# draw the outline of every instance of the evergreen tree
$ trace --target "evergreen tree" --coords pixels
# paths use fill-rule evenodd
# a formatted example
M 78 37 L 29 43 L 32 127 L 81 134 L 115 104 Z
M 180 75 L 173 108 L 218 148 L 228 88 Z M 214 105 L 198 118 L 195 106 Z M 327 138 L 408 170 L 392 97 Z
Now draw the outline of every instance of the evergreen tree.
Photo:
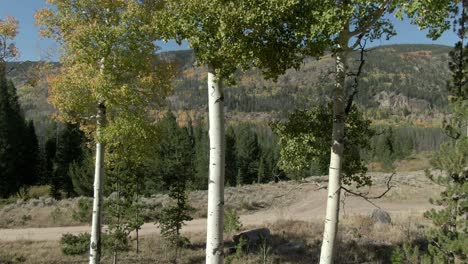
M 9 115 L 12 111 L 7 90 L 7 83 L 4 68 L 4 64 L 0 62 L 0 83 L 0 197 L 7 197 L 18 189 L 15 186 L 15 168 L 14 164 L 15 158 L 13 146 L 11 143 L 10 117 Z
M 16 88 L 14 84 L 11 80 L 8 80 L 7 83 L 7 90 L 10 107 L 12 108 L 12 112 L 13 111 L 21 116 L 23 116 L 23 112 L 22 112 L 18 97 Z
M 203 121 L 199 121 L 197 125 L 194 132 L 195 140 L 195 144 L 194 154 L 195 152 L 194 168 L 195 174 L 193 180 L 193 185 L 195 189 L 199 189 L 203 190 L 207 188 L 208 184 L 209 148 L 208 133 L 204 126 Z
M 436 177 L 428 173 L 429 178 L 446 188 L 433 203 L 443 208 L 426 212 L 425 216 L 433 221 L 434 227 L 428 232 L 429 246 L 429 254 L 433 259 L 435 263 L 465 263 L 468 259 L 468 234 L 467 230 L 468 222 L 468 135 L 464 134 L 464 129 L 468 129 L 468 84 L 467 80 L 468 72 L 468 44 L 463 44 L 466 36 L 465 29 L 468 19 L 468 2 L 464 0 L 462 4 L 462 14 L 458 23 L 460 27 L 459 34 L 460 40 L 455 46 L 454 51 L 450 53 L 451 60 L 449 66 L 452 73 L 452 80 L 448 82 L 448 90 L 451 96 L 450 105 L 452 113 L 446 129 L 455 140 L 444 144 L 434 157 L 433 162 L 434 167 L 443 170 L 447 175 Z
M 44 173 L 46 182 L 50 185 L 50 195 L 53 197 L 59 197 L 60 193 L 59 195 L 60 186 L 58 182 L 54 177 L 54 161 L 57 149 L 56 138 L 50 138 L 46 141 L 45 146 L 45 151 L 44 149 L 45 155 L 45 171 Z
M 191 189 L 195 189 L 196 186 L 193 184 L 195 177 L 195 171 L 196 173 L 195 166 L 195 160 L 196 156 L 195 150 L 196 144 L 195 131 L 193 126 L 191 117 L 189 115 L 188 123 L 187 127 L 184 128 L 186 131 L 190 145 L 190 165 L 191 173 L 190 171 L 191 176 L 189 182 L 190 180 L 190 184 Z
M 75 160 L 70 164 L 68 173 L 73 185 L 73 190 L 77 195 L 82 196 L 93 197 L 93 185 L 94 163 L 93 156 L 90 150 L 89 150 L 83 146 L 83 151 L 82 149 L 83 156 L 81 161 Z
M 226 180 L 225 184 L 229 185 L 230 186 L 235 186 L 237 182 L 236 178 L 238 169 L 237 170 L 237 165 L 236 142 L 236 137 L 233 126 L 229 126 L 226 133 L 226 150 L 225 167 L 226 165 L 225 174 Z
M 192 151 L 190 139 L 187 129 L 181 128 L 177 125 L 175 117 L 169 110 L 160 124 L 164 139 L 158 147 L 158 158 L 161 165 L 159 172 L 165 189 L 170 190 L 168 194 L 172 201 L 170 205 L 162 209 L 159 220 L 162 236 L 169 241 L 172 245 L 176 246 L 176 251 L 181 242 L 186 240 L 181 237 L 180 231 L 184 222 L 192 219 L 189 214 L 192 209 L 188 202 L 187 191 L 189 181 L 193 175 L 193 171 L 191 159 L 192 155 Z
M 247 124 L 239 125 L 236 136 L 236 148 L 237 158 L 236 156 L 238 171 L 237 180 L 237 184 L 250 184 L 258 181 L 258 176 L 257 174 L 261 152 L 260 146 L 258 141 L 258 137 L 255 131 Z
M 46 146 L 46 150 L 47 170 L 49 174 L 49 183 L 51 186 L 51 196 L 57 199 L 61 199 L 61 190 L 69 197 L 76 195 L 74 188 L 71 172 L 77 173 L 76 170 L 71 171 L 72 164 L 76 163 L 81 164 L 84 157 L 83 151 L 85 140 L 84 133 L 80 131 L 78 125 L 74 124 L 65 124 L 64 128 L 60 131 L 56 138 L 52 138 L 47 141 Z
M 37 182 L 38 152 L 38 145 L 33 123 L 32 122 L 26 123 L 22 113 L 15 87 L 12 82 L 7 80 L 5 71 L 6 63 L 4 60 L 4 53 L 0 59 L 0 154 L 0 170 L 2 171 L 0 175 L 0 197 L 6 197 L 20 190 L 20 188 L 29 186 Z
M 458 138 L 463 135 L 468 136 L 468 120 L 466 117 L 468 110 L 467 102 L 468 94 L 468 43 L 464 45 L 464 41 L 460 41 L 455 44 L 453 49 L 449 54 L 450 58 L 449 65 L 449 69 L 452 74 L 452 79 L 447 84 L 447 89 L 449 92 L 449 100 L 452 110 L 452 118 L 444 121 L 444 127 L 449 135 L 454 138 Z M 466 0 L 463 5 L 467 5 Z M 468 17 L 466 14 L 465 17 Z
M 447 143 L 442 146 L 440 150 L 435 156 L 433 160 L 433 164 L 435 168 L 440 169 L 446 172 L 445 176 L 436 177 L 428 173 L 430 179 L 441 185 L 446 187 L 438 199 L 430 201 L 434 204 L 443 208 L 441 209 L 432 209 L 424 214 L 426 217 L 432 220 L 434 227 L 427 232 L 429 243 L 429 254 L 433 259 L 435 263 L 464 263 L 468 258 L 468 237 L 466 229 L 468 225 L 468 208 L 467 204 L 468 198 L 468 171 L 466 167 L 468 163 L 468 137 L 465 137 L 453 143 Z
M 34 125 L 33 121 L 29 120 L 24 134 L 23 143 L 23 156 L 24 168 L 23 166 L 24 179 L 23 184 L 29 186 L 36 184 L 39 180 L 39 175 L 40 173 L 39 168 L 40 160 L 39 147 Z
M 20 136 L 21 140 L 18 144 L 18 152 L 17 156 L 21 158 L 18 159 L 18 175 L 20 183 L 23 187 L 28 187 L 38 183 L 40 176 L 40 156 L 39 143 L 37 138 L 35 126 L 33 121 L 31 120 L 26 121 L 23 116 L 21 108 L 17 108 L 14 112 L 20 113 L 18 119 L 21 124 L 16 128 L 22 133 Z M 12 101 L 14 104 L 19 106 L 16 93 L 12 94 L 16 99 Z
M 143 206 L 139 201 L 140 191 L 139 184 L 140 172 L 137 165 L 133 163 L 129 157 L 122 157 L 115 161 L 112 156 L 108 158 L 112 163 L 112 167 L 108 173 L 108 190 L 112 192 L 108 200 L 107 221 L 108 222 L 111 248 L 114 259 L 113 263 L 117 263 L 117 256 L 118 252 L 128 250 L 129 246 L 129 237 L 131 232 L 139 229 L 144 222 L 140 215 L 140 211 Z M 121 144 L 120 147 L 126 147 Z
M 26 122 L 22 113 L 16 92 L 16 89 L 12 82 L 7 82 L 7 95 L 9 103 L 9 109 L 7 110 L 8 120 L 8 137 L 9 145 L 11 146 L 13 163 L 12 162 L 13 170 L 13 177 L 15 177 L 15 182 L 14 187 L 17 192 L 20 188 L 28 182 L 29 182 L 28 178 L 32 178 L 35 176 L 28 175 L 30 166 L 35 164 L 27 164 L 24 158 L 26 157 L 28 136 Z
M 259 171 L 258 173 L 260 178 L 259 181 L 265 183 L 273 180 L 276 181 L 282 179 L 286 179 L 284 172 L 279 169 L 277 165 L 279 160 L 280 153 L 279 152 L 280 150 L 277 137 L 273 132 L 270 127 L 266 127 L 258 130 L 259 140 L 261 148 L 261 157 L 260 162 L 264 164 L 259 166 Z M 264 169 L 261 168 L 263 165 Z
M 75 196 L 72 180 L 69 174 L 70 167 L 73 162 L 81 162 L 83 158 L 83 146 L 85 139 L 84 133 L 79 130 L 79 126 L 75 124 L 66 124 L 64 128 L 59 135 L 58 143 L 55 159 L 56 166 L 54 172 L 59 179 L 61 187 L 68 197 Z
M 265 182 L 268 176 L 267 173 L 267 169 L 266 160 L 264 154 L 260 159 L 260 160 L 257 173 L 257 183 L 261 183 Z

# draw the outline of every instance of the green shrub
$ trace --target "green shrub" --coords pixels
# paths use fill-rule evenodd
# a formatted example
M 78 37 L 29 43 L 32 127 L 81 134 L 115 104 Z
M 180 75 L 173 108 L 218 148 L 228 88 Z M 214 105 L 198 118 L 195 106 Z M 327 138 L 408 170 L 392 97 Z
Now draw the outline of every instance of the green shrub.
M 231 235 L 232 234 L 235 232 L 238 232 L 242 226 L 242 223 L 240 222 L 240 218 L 236 211 L 232 209 L 226 209 L 225 211 L 224 224 L 224 233 Z
M 91 237 L 89 233 L 83 233 L 76 235 L 71 234 L 67 233 L 67 234 L 62 235 L 60 242 L 62 249 L 63 254 L 68 255 L 80 255 L 85 253 L 89 251 L 90 241 Z
M 72 217 L 74 220 L 79 222 L 86 223 L 90 223 L 92 218 L 92 199 L 82 198 L 78 200 L 77 209 L 73 210 Z
M 130 247 L 128 238 L 127 233 L 120 229 L 115 229 L 113 233 L 109 234 L 109 233 L 103 235 L 102 239 L 103 249 L 108 252 L 115 252 L 128 251 Z
M 5 264 L 13 264 L 22 263 L 26 262 L 26 258 L 23 256 L 16 253 L 14 253 L 0 252 L 0 263 Z
M 247 244 L 248 246 L 247 239 L 244 237 L 240 237 L 239 242 L 236 246 L 235 249 L 236 249 L 235 253 L 235 257 L 239 259 L 240 258 L 244 256 L 244 255 L 247 251 Z
M 31 199 L 37 199 L 41 197 L 50 197 L 49 192 L 50 194 L 50 186 L 48 185 L 40 185 L 38 186 L 33 186 L 29 187 L 28 192 L 28 197 Z
M 62 235 L 60 242 L 62 249 L 63 254 L 68 255 L 79 255 L 84 254 L 89 251 L 91 236 L 89 233 L 83 233 L 76 235 L 71 234 L 67 233 L 67 234 Z M 101 235 L 102 251 L 108 253 L 112 251 L 118 244 L 118 251 L 126 251 L 130 248 L 128 236 L 121 232 L 117 232 L 111 235 L 103 233 Z
M 430 256 L 427 251 L 421 251 L 418 245 L 414 245 L 410 243 L 406 242 L 403 245 L 398 247 L 393 250 L 391 257 L 391 264 L 423 264 L 442 263 L 437 261 Z
M 393 264 L 397 264 L 404 263 L 405 259 L 404 253 L 401 247 L 396 247 L 393 251 L 391 257 L 391 263 Z
M 235 250 L 233 255 L 226 256 L 225 261 L 226 264 L 230 264 L 234 262 L 234 260 L 239 260 L 243 258 L 247 252 L 247 241 L 244 237 L 240 237 L 239 243 L 236 245 L 234 250 Z
M 62 210 L 59 208 L 61 207 L 55 206 L 54 210 L 52 211 L 50 215 L 52 219 L 54 224 L 60 223 L 59 222 L 62 218 Z

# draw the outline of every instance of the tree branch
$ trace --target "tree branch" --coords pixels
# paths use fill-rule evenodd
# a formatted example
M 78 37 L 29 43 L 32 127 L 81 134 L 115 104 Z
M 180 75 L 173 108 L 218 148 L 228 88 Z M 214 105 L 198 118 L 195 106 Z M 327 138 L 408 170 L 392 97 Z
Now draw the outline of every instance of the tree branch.
M 316 191 L 323 189 L 327 189 L 327 186 L 323 186 L 318 183 L 314 182 L 304 182 L 297 185 L 286 192 L 282 194 L 278 195 L 272 198 L 275 199 L 280 198 L 285 196 L 292 192 L 293 191 L 297 189 L 306 184 L 308 184 L 310 183 L 315 185 L 319 187 L 313 190 Z
M 391 185 L 391 181 L 395 173 L 392 173 L 388 179 L 386 183 L 386 189 L 384 192 L 377 196 L 370 196 L 372 197 L 367 196 L 368 194 L 368 192 L 364 193 L 352 191 L 343 186 L 341 186 L 341 189 L 352 195 L 360 197 L 374 206 L 380 209 L 381 209 L 378 205 L 371 201 L 372 200 L 379 199 L 386 195 L 394 186 L 395 185 Z
M 362 72 L 362 68 L 363 68 L 365 62 L 364 57 L 366 52 L 365 47 L 367 43 L 367 39 L 364 39 L 364 43 L 359 42 L 360 50 L 360 57 L 359 61 L 360 61 L 357 73 L 353 74 L 354 78 L 354 82 L 351 86 L 353 90 L 352 94 L 348 97 L 347 105 L 345 109 L 346 116 L 347 115 L 348 115 L 351 109 L 353 103 L 354 97 L 358 92 L 357 88 L 359 83 L 359 78 Z
M 357 47 L 361 45 L 361 42 L 364 36 L 364 34 L 360 34 L 357 38 L 353 45 L 350 47 L 348 48 L 352 51 L 354 51 Z
M 391 0 L 386 0 L 375 10 L 369 14 L 368 18 L 366 19 L 367 23 L 365 23 L 361 26 L 350 32 L 349 31 L 349 36 L 352 37 L 357 35 L 366 33 L 381 17 L 382 16 Z

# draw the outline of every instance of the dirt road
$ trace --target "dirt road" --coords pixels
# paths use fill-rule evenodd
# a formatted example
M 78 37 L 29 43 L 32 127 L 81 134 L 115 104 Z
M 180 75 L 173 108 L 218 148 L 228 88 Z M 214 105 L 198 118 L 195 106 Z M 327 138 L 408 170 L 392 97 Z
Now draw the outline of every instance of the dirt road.
M 284 219 L 285 220 L 291 219 L 309 221 L 319 221 L 324 216 L 325 208 L 326 190 L 313 191 L 306 192 L 291 204 L 287 206 L 278 205 L 278 206 L 273 205 L 266 209 L 241 216 L 241 221 L 244 226 L 261 226 L 268 222 L 273 222 Z M 28 228 L 18 229 L 0 229 L 0 241 L 15 241 L 20 240 L 43 241 L 59 240 L 63 234 L 68 233 L 75 234 L 85 232 L 90 232 L 90 226 L 75 226 L 71 227 Z M 374 201 L 378 206 L 390 213 L 392 217 L 398 216 L 399 214 L 418 213 L 423 212 L 432 207 L 424 195 L 419 195 L 407 200 L 403 200 L 387 199 Z M 375 206 L 358 197 L 346 197 L 344 213 L 342 208 L 340 214 L 368 214 L 375 209 Z M 194 233 L 201 233 L 205 232 L 206 226 L 206 219 L 196 219 L 191 221 L 183 228 L 183 232 Z M 143 236 L 160 232 L 154 223 L 147 223 L 142 226 L 139 234 Z

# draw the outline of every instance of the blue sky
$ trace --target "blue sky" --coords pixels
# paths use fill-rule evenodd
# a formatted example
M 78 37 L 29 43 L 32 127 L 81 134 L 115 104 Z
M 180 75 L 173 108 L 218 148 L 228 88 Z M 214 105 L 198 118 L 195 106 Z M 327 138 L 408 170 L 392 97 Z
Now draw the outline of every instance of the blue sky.
M 22 55 L 17 60 L 32 60 L 34 61 L 49 58 L 52 50 L 56 49 L 56 45 L 53 41 L 46 39 L 40 39 L 38 32 L 38 28 L 34 26 L 34 21 L 33 14 L 39 9 L 46 6 L 45 0 L 0 0 L 0 17 L 12 16 L 19 20 L 19 33 L 15 42 Z M 426 31 L 421 31 L 415 26 L 410 24 L 409 21 L 398 21 L 393 19 L 394 23 L 398 35 L 388 41 L 384 40 L 377 40 L 369 46 L 375 46 L 392 44 L 415 43 L 440 44 L 452 46 L 457 40 L 457 36 L 451 31 L 446 32 L 442 37 L 435 41 L 426 38 Z M 184 49 L 189 49 L 188 44 L 186 43 L 179 47 L 174 41 L 168 43 L 160 42 L 162 51 Z

